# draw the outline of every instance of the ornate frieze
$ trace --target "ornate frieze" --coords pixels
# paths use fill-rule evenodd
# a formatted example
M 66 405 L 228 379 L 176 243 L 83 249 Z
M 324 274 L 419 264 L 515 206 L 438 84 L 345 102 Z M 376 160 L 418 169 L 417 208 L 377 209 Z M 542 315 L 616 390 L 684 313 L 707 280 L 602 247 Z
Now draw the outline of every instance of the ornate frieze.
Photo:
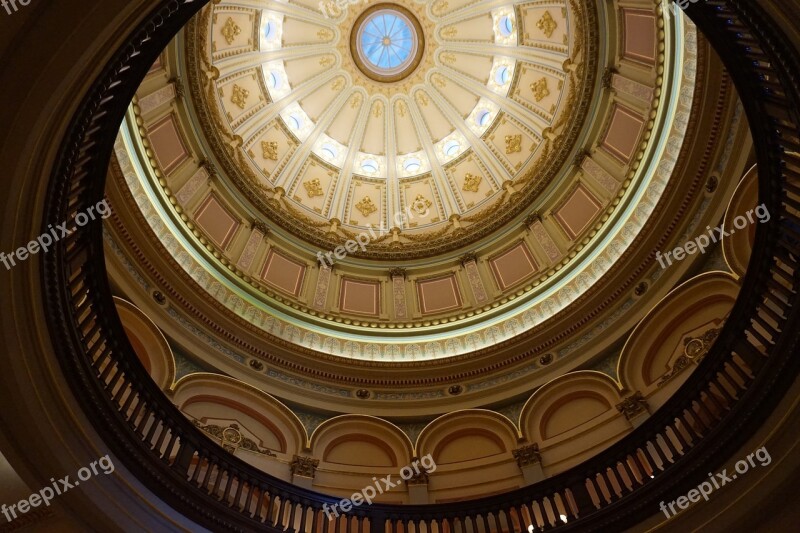
M 392 283 L 392 287 L 394 310 L 395 318 L 400 319 L 404 319 L 408 318 L 406 298 L 405 281 L 406 272 L 405 269 L 399 268 L 395 268 L 390 271 L 390 275 Z
M 677 358 L 669 372 L 663 375 L 657 384 L 660 387 L 668 382 L 687 368 L 693 363 L 697 364 L 702 361 L 707 354 L 711 346 L 718 336 L 722 328 L 712 328 L 697 337 L 688 337 L 684 338 L 684 353 Z
M 194 419 L 193 424 L 204 432 L 218 440 L 220 445 L 227 451 L 233 454 L 238 450 L 243 450 L 254 453 L 271 457 L 276 457 L 276 454 L 269 450 L 260 446 L 253 440 L 244 435 L 237 424 L 231 424 L 225 427 L 214 424 L 205 425 Z

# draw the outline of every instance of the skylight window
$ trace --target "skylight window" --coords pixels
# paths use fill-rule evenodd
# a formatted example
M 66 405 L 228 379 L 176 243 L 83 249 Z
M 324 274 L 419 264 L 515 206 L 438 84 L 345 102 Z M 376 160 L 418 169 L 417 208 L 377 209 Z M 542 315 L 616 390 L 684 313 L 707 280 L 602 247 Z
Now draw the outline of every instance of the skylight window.
M 280 77 L 278 73 L 274 71 L 271 71 L 269 75 L 269 80 L 270 88 L 274 89 L 278 89 L 280 87 L 281 83 Z
M 371 159 L 366 159 L 368 160 L 363 161 L 361 165 L 362 170 L 370 174 L 378 172 L 379 166 L 377 162 Z
M 459 152 L 461 147 L 460 143 L 456 140 L 449 140 L 445 145 L 443 150 L 445 155 L 449 157 L 455 156 Z
M 324 157 L 330 160 L 334 160 L 336 158 L 338 151 L 333 145 L 327 143 L 322 146 L 321 151 Z
M 390 71 L 402 66 L 410 60 L 414 46 L 414 33 L 407 21 L 394 12 L 381 12 L 365 23 L 361 39 L 361 47 L 365 58 L 375 67 L 382 70 Z
M 416 158 L 411 158 L 404 162 L 403 167 L 405 171 L 410 173 L 417 172 L 423 167 L 420 160 Z
M 487 110 L 481 110 L 476 116 L 475 120 L 478 126 L 482 127 L 487 125 L 491 118 L 491 113 Z
M 509 16 L 503 16 L 500 22 L 500 31 L 503 35 L 507 37 L 512 35 L 514 30 L 513 27 L 513 22 Z
M 495 81 L 500 85 L 505 85 L 508 81 L 510 77 L 510 72 L 507 66 L 502 66 L 496 70 Z

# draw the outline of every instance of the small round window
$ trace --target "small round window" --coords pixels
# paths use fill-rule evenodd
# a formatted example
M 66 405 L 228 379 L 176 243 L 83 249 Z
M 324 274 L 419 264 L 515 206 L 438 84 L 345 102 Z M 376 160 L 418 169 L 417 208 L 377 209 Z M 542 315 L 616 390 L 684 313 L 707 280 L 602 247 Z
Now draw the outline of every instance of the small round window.
M 450 140 L 445 144 L 444 148 L 444 152 L 446 156 L 451 157 L 455 155 L 459 152 L 461 146 L 459 142 L 455 140 Z
M 327 159 L 332 160 L 336 158 L 338 152 L 334 146 L 326 143 L 321 148 L 322 153 Z
M 503 16 L 500 22 L 500 31 L 503 35 L 507 37 L 512 35 L 514 30 L 513 27 L 513 22 L 509 16 Z
M 269 80 L 270 86 L 273 89 L 277 89 L 280 87 L 281 83 L 279 75 L 274 71 L 271 71 L 269 76 Z
M 487 110 L 482 110 L 477 114 L 476 118 L 476 122 L 480 127 L 486 126 L 489 122 L 491 118 L 491 113 Z
M 500 85 L 505 85 L 508 81 L 510 77 L 510 72 L 507 66 L 502 66 L 497 69 L 495 77 L 496 82 Z
M 378 163 L 374 160 L 368 159 L 363 161 L 361 165 L 362 170 L 368 173 L 374 173 L 378 172 L 379 168 Z
M 297 130 L 301 129 L 303 125 L 303 118 L 295 114 L 291 114 L 289 118 L 289 122 L 290 126 L 296 130 Z
M 421 161 L 415 158 L 411 158 L 406 161 L 403 165 L 404 170 L 411 173 L 419 171 L 422 167 Z

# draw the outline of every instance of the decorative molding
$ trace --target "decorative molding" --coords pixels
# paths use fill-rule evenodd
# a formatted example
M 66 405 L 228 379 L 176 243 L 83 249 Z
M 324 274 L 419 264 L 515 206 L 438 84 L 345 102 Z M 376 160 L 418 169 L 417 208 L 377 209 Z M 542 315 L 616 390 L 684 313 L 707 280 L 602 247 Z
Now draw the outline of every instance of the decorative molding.
M 174 99 L 178 94 L 177 86 L 172 83 L 160 89 L 139 99 L 138 102 L 139 109 L 141 114 L 144 115 L 154 110 L 160 106 Z
M 520 468 L 531 465 L 541 463 L 541 453 L 540 455 L 538 444 L 534 443 L 535 444 L 528 445 L 512 450 L 512 454 Z
M 194 425 L 209 435 L 220 441 L 219 444 L 227 451 L 233 454 L 238 450 L 243 450 L 254 453 L 271 457 L 277 457 L 275 453 L 258 445 L 255 441 L 243 435 L 238 425 L 234 423 L 226 427 L 213 424 L 205 425 L 197 420 L 193 420 Z
M 186 206 L 197 191 L 207 184 L 210 178 L 209 172 L 205 165 L 201 165 L 192 176 L 179 190 L 176 194 L 176 198 L 179 204 L 184 207 Z
M 420 465 L 420 471 L 413 474 L 406 482 L 407 486 L 427 485 L 429 482 L 429 476 L 430 474 L 426 468 Z
M 289 465 L 292 475 L 314 478 L 316 470 L 319 465 L 320 461 L 311 457 L 308 457 L 295 455 Z
M 241 87 L 237 84 L 233 84 L 232 94 L 230 100 L 234 105 L 236 105 L 241 109 L 245 109 L 246 105 L 246 102 L 249 97 L 250 93 L 248 90 Z
M 643 397 L 641 392 L 637 391 L 633 395 L 626 397 L 623 401 L 616 405 L 617 410 L 622 413 L 623 413 L 627 420 L 631 420 L 642 412 L 647 412 L 648 405 L 647 401 Z
M 540 219 L 536 219 L 530 227 L 531 232 L 535 239 L 542 247 L 551 263 L 555 262 L 561 257 L 561 253 L 555 242 L 545 228 Z
M 355 207 L 359 210 L 364 217 L 369 217 L 370 215 L 378 210 L 371 198 L 367 196 L 363 198 L 357 203 Z
M 313 302 L 313 307 L 319 310 L 324 310 L 326 305 L 331 276 L 332 272 L 332 268 L 322 263 L 320 266 Z
M 677 358 L 669 372 L 663 375 L 657 384 L 658 388 L 662 386 L 689 367 L 692 363 L 699 364 L 704 358 L 721 331 L 721 325 L 720 328 L 712 328 L 697 337 L 688 337 L 684 338 L 684 353 Z
M 505 151 L 507 155 L 521 152 L 522 146 L 522 134 L 517 134 L 515 135 L 507 135 L 505 138 Z
M 551 94 L 548 87 L 547 78 L 543 77 L 535 82 L 531 83 L 530 88 L 533 94 L 536 101 L 539 102 Z
M 466 192 L 472 192 L 477 193 L 479 190 L 480 184 L 483 179 L 482 176 L 470 173 L 466 173 L 464 179 L 462 190 Z
M 542 31 L 547 38 L 550 38 L 558 26 L 556 22 L 553 18 L 549 11 L 545 11 L 541 19 L 536 24 L 537 28 Z
M 248 270 L 252 264 L 259 246 L 264 238 L 264 234 L 258 228 L 254 227 L 253 228 L 244 249 L 241 254 L 237 264 L 243 270 Z
M 468 279 L 472 291 L 477 303 L 481 304 L 489 300 L 489 298 L 478 269 L 477 264 L 477 259 L 475 254 L 471 252 L 462 256 L 461 261 Z
M 390 274 L 392 285 L 392 293 L 395 318 L 400 319 L 408 319 L 405 277 L 405 270 L 401 268 L 396 268 L 391 270 Z

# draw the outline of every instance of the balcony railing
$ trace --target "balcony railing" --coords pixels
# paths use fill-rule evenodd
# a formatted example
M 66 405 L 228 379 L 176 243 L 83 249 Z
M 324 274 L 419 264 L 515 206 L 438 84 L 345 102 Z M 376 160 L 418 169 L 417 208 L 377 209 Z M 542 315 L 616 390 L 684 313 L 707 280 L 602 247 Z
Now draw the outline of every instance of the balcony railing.
M 752 258 L 736 305 L 711 351 L 674 397 L 631 434 L 602 453 L 564 473 L 509 493 L 461 503 L 405 506 L 375 504 L 354 510 L 330 522 L 321 508 L 338 500 L 287 483 L 261 472 L 218 447 L 186 419 L 151 380 L 130 345 L 117 315 L 106 275 L 100 221 L 58 242 L 58 247 L 44 258 L 42 278 L 52 338 L 66 379 L 111 451 L 157 495 L 198 523 L 213 530 L 330 532 L 518 531 L 622 529 L 658 512 L 658 501 L 669 500 L 699 482 L 735 452 L 774 407 L 798 374 L 797 342 L 800 331 L 797 300 L 800 251 L 800 100 L 798 55 L 753 0 L 699 1 L 686 11 L 722 57 L 736 85 L 749 118 L 758 159 L 760 199 L 773 215 L 769 223 L 758 225 Z M 60 223 L 101 199 L 115 135 L 135 91 L 151 64 L 173 36 L 207 2 L 164 0 L 131 36 L 95 83 L 75 115 L 52 174 L 43 225 Z

